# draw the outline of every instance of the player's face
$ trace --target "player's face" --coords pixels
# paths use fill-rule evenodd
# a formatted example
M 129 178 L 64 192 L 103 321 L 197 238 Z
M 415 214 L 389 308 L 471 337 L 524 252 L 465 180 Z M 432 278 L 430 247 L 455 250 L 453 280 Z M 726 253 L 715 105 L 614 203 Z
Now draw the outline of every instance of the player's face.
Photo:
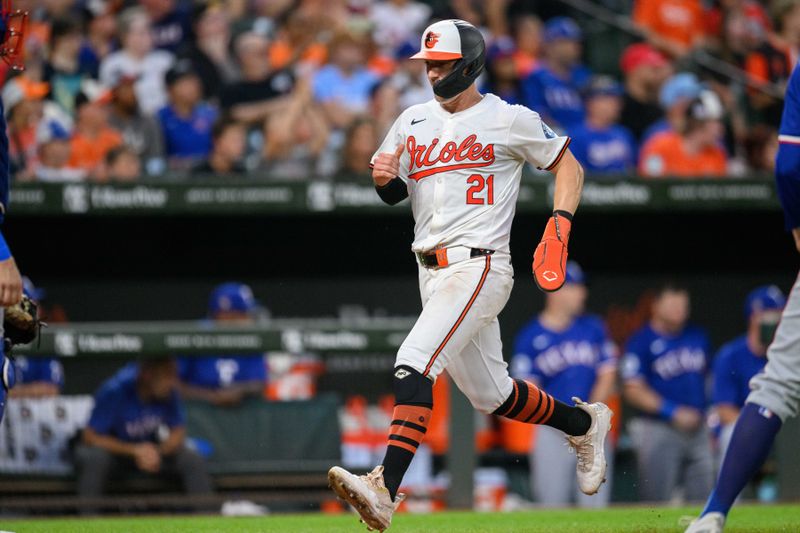
M 426 60 L 425 62 L 428 79 L 432 86 L 445 77 L 451 72 L 457 60 L 440 61 Z
M 548 294 L 549 304 L 555 309 L 572 317 L 576 317 L 582 314 L 585 308 L 585 303 L 587 296 L 587 290 L 584 284 L 566 283 L 562 288 L 555 292 Z
M 566 65 L 573 65 L 579 62 L 582 54 L 582 42 L 568 39 L 559 39 L 548 44 L 549 50 L 548 55 L 550 58 L 558 63 Z
M 178 383 L 177 365 L 173 363 L 152 370 L 147 380 L 149 384 L 151 397 L 158 400 L 167 400 L 176 388 Z
M 756 340 L 764 350 L 772 341 L 782 314 L 781 310 L 771 309 L 753 313 L 750 318 L 749 329 L 748 333 L 750 338 Z
M 214 315 L 214 319 L 219 322 L 225 322 L 231 324 L 239 323 L 244 324 L 248 324 L 253 322 L 253 315 L 247 312 L 237 311 L 220 311 Z
M 690 301 L 688 293 L 684 291 L 666 291 L 654 302 L 653 313 L 654 317 L 660 320 L 672 330 L 680 330 L 688 319 L 690 310 Z

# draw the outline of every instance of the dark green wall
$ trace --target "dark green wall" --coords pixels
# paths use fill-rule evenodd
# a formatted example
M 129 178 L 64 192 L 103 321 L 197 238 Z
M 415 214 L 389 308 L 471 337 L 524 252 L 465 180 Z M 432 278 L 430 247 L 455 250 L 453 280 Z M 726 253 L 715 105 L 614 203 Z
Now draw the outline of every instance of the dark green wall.
M 47 290 L 49 301 L 61 304 L 72 321 L 193 319 L 204 316 L 207 295 L 212 285 L 232 278 L 248 282 L 273 316 L 336 316 L 342 306 L 363 306 L 370 314 L 415 315 L 419 309 L 415 265 L 409 250 L 413 226 L 409 216 L 341 216 L 311 215 L 257 218 L 134 218 L 98 217 L 10 219 L 4 229 L 21 269 Z M 715 347 L 742 329 L 742 301 L 746 292 L 759 283 L 776 283 L 787 291 L 797 273 L 800 257 L 793 249 L 778 212 L 738 212 L 653 214 L 578 214 L 569 249 L 590 275 L 590 311 L 605 315 L 613 305 L 617 318 L 631 310 L 646 289 L 663 277 L 674 277 L 686 283 L 692 291 L 694 320 L 709 329 Z M 543 297 L 529 277 L 529 260 L 546 220 L 536 216 L 518 216 L 512 232 L 512 251 L 517 280 L 511 299 L 501 318 L 507 357 L 515 330 L 542 306 Z M 117 364 L 88 360 L 67 362 L 68 392 L 90 389 Z

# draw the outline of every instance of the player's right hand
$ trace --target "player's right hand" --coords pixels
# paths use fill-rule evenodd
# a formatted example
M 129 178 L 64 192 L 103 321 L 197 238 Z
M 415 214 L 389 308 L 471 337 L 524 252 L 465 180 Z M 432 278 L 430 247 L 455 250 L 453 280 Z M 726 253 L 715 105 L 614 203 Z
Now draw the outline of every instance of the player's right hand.
M 9 307 L 15 305 L 21 301 L 23 287 L 21 275 L 12 256 L 6 260 L 0 261 L 0 307 Z
M 554 213 L 548 222 L 540 243 L 534 252 L 532 266 L 533 277 L 538 287 L 545 292 L 554 292 L 562 287 L 566 279 L 566 265 L 568 254 L 567 246 L 571 229 L 571 221 L 569 216 L 560 215 L 560 211 Z
M 146 472 L 155 473 L 160 470 L 161 457 L 156 446 L 152 443 L 146 442 L 135 445 L 133 455 L 137 468 Z
M 694 408 L 686 406 L 678 406 L 675 410 L 672 416 L 671 423 L 678 429 L 685 432 L 694 432 L 700 427 L 703 421 L 703 416 L 701 412 Z
M 373 164 L 372 175 L 374 181 L 377 186 L 383 186 L 399 175 L 399 159 L 404 150 L 404 144 L 399 142 L 394 153 L 383 152 L 378 154 Z

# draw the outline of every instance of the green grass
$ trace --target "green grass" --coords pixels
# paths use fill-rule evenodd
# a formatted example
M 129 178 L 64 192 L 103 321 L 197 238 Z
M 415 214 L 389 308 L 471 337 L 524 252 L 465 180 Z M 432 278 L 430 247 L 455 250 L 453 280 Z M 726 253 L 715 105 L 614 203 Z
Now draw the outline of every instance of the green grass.
M 683 532 L 677 521 L 682 516 L 696 514 L 698 508 L 677 508 L 622 507 L 603 510 L 538 510 L 510 513 L 486 513 L 452 512 L 423 515 L 400 514 L 396 516 L 391 533 L 456 532 L 462 533 L 571 532 L 613 533 L 624 532 Z M 252 518 L 229 518 L 212 516 L 85 519 L 0 520 L 0 529 L 17 533 L 219 533 L 225 532 L 238 533 L 286 532 L 339 533 L 366 531 L 353 514 L 334 515 L 309 514 L 305 515 L 280 515 Z M 778 505 L 774 506 L 739 506 L 732 512 L 726 532 L 780 532 L 795 533 L 800 531 L 800 505 Z

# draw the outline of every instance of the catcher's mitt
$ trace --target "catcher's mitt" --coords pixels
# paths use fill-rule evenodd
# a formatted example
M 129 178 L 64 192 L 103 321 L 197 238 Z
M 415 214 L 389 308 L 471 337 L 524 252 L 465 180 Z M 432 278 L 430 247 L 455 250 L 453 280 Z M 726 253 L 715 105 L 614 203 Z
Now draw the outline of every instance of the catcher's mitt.
M 35 340 L 38 335 L 43 324 L 38 317 L 38 307 L 35 301 L 24 294 L 21 301 L 17 304 L 13 306 L 5 308 L 3 323 L 3 334 L 6 347 L 10 347 L 19 344 L 27 344 Z

